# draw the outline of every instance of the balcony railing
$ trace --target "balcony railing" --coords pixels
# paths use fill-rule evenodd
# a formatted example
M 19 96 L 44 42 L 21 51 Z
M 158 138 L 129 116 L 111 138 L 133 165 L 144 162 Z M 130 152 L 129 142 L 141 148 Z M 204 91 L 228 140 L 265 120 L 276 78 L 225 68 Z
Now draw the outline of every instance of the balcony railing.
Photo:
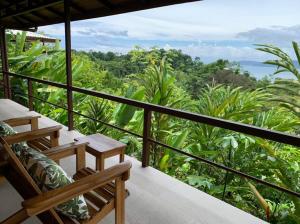
M 143 139 L 142 162 L 142 166 L 145 167 L 149 166 L 150 150 L 150 145 L 155 144 L 169 149 L 186 156 L 207 164 L 234 174 L 246 179 L 259 183 L 277 190 L 300 198 L 300 193 L 266 181 L 229 167 L 215 162 L 186 152 L 182 150 L 168 145 L 151 138 L 152 113 L 155 112 L 173 116 L 174 117 L 200 123 L 250 135 L 277 142 L 299 147 L 300 145 L 300 137 L 276 131 L 245 124 L 212 117 L 180 110 L 134 100 L 122 97 L 112 95 L 96 91 L 81 88 L 70 85 L 39 79 L 10 72 L 3 72 L 8 76 L 20 79 L 27 81 L 28 93 L 28 108 L 33 111 L 33 103 L 34 99 L 68 111 L 68 119 L 73 118 L 73 114 L 79 115 L 97 122 L 99 122 L 123 132 L 124 132 Z M 33 83 L 43 84 L 63 89 L 71 92 L 83 94 L 133 106 L 144 110 L 144 114 L 143 135 L 138 134 L 111 124 L 96 119 L 67 108 L 34 96 Z M 10 87 L 6 86 L 4 81 L 3 84 L 4 91 L 9 91 Z M 73 120 L 69 120 L 68 123 L 69 128 L 73 127 Z M 226 190 L 227 178 L 225 178 L 224 186 L 224 191 Z

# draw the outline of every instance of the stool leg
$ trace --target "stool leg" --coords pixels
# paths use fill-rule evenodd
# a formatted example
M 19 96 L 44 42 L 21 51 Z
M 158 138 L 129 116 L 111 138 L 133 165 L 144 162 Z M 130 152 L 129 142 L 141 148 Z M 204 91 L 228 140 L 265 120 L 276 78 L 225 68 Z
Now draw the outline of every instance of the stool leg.
M 104 171 L 104 157 L 102 156 L 98 156 L 100 157 L 96 157 L 96 170 L 102 171 L 103 169 Z
M 124 152 L 121 152 L 119 161 L 121 162 L 119 163 L 124 162 Z

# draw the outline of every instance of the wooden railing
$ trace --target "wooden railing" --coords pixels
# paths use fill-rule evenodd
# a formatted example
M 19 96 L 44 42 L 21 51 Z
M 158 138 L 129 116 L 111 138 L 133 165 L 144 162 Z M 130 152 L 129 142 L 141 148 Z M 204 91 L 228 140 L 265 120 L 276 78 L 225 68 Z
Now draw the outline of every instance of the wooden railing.
M 155 112 L 164 114 L 191 121 L 213 126 L 262 138 L 299 147 L 300 145 L 300 137 L 276 131 L 245 124 L 208 116 L 180 110 L 153 104 L 147 103 L 96 91 L 81 88 L 56 82 L 48 81 L 9 72 L 4 72 L 9 76 L 21 79 L 27 81 L 28 87 L 28 106 L 30 110 L 34 109 L 33 101 L 36 100 L 42 101 L 56 107 L 66 110 L 72 115 L 67 118 L 73 117 L 73 114 L 79 115 L 95 121 L 100 122 L 111 127 L 130 134 L 143 139 L 142 162 L 142 166 L 145 167 L 149 166 L 150 152 L 150 144 L 156 144 L 172 150 L 176 152 L 199 161 L 232 173 L 244 178 L 251 180 L 275 189 L 300 198 L 300 193 L 266 181 L 240 171 L 212 161 L 186 152 L 182 150 L 168 145 L 151 138 L 152 113 Z M 143 135 L 138 134 L 111 124 L 96 119 L 80 113 L 76 111 L 68 109 L 70 107 L 64 107 L 37 97 L 33 95 L 33 82 L 51 86 L 74 92 L 96 97 L 112 101 L 137 107 L 144 110 L 144 118 Z M 6 92 L 8 88 L 4 83 L 3 87 Z M 68 121 L 69 127 L 74 121 Z M 224 186 L 227 184 L 225 179 Z M 224 192 L 226 188 L 224 187 Z

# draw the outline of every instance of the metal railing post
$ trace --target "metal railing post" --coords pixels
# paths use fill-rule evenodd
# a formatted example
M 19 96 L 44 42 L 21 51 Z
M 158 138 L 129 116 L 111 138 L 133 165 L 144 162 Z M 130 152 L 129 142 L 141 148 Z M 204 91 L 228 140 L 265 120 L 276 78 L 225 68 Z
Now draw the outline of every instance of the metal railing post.
M 70 2 L 69 0 L 65 0 L 64 3 L 65 24 L 65 40 L 66 60 L 66 70 L 67 98 L 68 118 L 68 127 L 69 131 L 74 129 L 73 110 L 73 102 L 72 81 L 72 69 L 71 48 L 71 24 L 70 19 L 71 21 L 70 12 Z
M 33 103 L 33 88 L 32 81 L 29 79 L 27 79 L 28 89 L 28 107 L 30 111 L 33 111 L 34 110 Z
M 10 99 L 12 99 L 11 98 L 10 79 L 8 74 L 7 73 L 9 68 L 8 65 L 7 51 L 6 40 L 5 28 L 4 27 L 0 27 L 0 41 L 1 55 L 2 67 L 3 79 L 4 93 L 4 97 Z
M 151 110 L 147 109 L 144 109 L 144 115 L 143 132 L 143 143 L 142 160 L 142 167 L 146 167 L 149 166 L 150 150 L 150 141 L 149 141 L 151 130 L 151 117 L 152 113 Z

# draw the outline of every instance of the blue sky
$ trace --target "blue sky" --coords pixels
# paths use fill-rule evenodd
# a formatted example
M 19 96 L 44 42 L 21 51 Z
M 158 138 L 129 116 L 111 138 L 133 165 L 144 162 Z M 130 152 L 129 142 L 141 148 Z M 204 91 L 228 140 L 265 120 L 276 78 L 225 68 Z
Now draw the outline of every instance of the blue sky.
M 146 48 L 157 46 L 157 47 L 182 49 L 182 51 L 194 57 L 199 56 L 205 61 L 211 61 L 220 58 L 224 58 L 235 61 L 248 60 L 263 61 L 270 57 L 255 50 L 254 43 L 268 43 L 277 45 L 291 52 L 290 44 L 292 40 L 300 41 L 300 0 L 252 0 L 248 1 L 240 0 L 206 0 L 202 1 L 171 6 L 107 17 L 75 22 L 72 23 L 72 48 L 79 50 L 89 50 L 112 51 L 122 53 L 126 53 L 136 45 Z M 52 25 L 38 29 L 49 35 L 64 39 L 64 29 L 63 24 Z

